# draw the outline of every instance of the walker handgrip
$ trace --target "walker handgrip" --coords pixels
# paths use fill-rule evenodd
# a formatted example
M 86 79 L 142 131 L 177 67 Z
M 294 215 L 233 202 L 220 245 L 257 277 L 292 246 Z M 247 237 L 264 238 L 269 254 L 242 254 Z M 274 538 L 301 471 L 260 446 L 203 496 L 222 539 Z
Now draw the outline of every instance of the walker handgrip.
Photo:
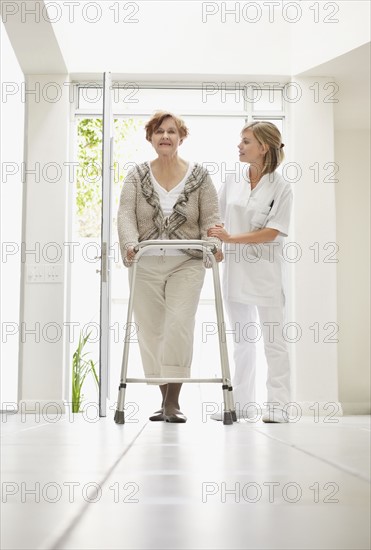
M 199 249 L 203 247 L 205 248 L 209 246 L 212 254 L 214 255 L 217 253 L 218 249 L 215 243 L 209 243 L 206 241 L 199 240 L 199 242 L 196 240 L 191 241 L 189 245 L 183 240 L 174 239 L 165 241 L 159 240 L 147 241 L 143 241 L 135 245 L 133 249 L 135 253 L 138 253 L 139 249 L 148 246 L 162 247 L 165 248 L 167 247 L 174 248 L 178 247 L 184 250 L 186 246 L 190 249 Z M 180 243 L 176 244 L 178 240 Z

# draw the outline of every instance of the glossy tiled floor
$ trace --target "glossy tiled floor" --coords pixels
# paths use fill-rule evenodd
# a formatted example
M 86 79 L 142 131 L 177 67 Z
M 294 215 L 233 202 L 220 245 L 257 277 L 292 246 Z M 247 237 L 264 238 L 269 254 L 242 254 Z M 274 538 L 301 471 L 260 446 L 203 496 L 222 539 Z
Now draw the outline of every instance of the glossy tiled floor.
M 129 422 L 123 426 L 114 425 L 111 410 L 107 418 L 97 419 L 93 413 L 63 417 L 10 415 L 2 417 L 2 512 L 1 517 L 2 549 L 95 550 L 112 549 L 327 549 L 360 550 L 370 548 L 370 505 L 369 463 L 370 417 L 315 418 L 307 417 L 289 425 L 266 425 L 261 422 L 242 421 L 232 426 L 225 426 L 202 417 L 198 404 L 191 413 L 187 406 L 188 423 L 181 425 L 147 422 L 148 407 L 133 411 Z M 189 403 L 199 401 L 194 387 L 188 394 Z

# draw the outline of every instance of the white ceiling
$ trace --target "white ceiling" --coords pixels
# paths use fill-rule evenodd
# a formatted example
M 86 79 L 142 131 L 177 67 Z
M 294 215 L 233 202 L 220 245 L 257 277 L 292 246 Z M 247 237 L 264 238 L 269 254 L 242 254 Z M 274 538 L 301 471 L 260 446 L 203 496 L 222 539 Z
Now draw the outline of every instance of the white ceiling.
M 42 15 L 43 2 L 4 2 L 1 7 L 1 14 L 4 25 L 1 25 L 1 32 L 5 28 L 20 66 L 24 74 L 35 74 L 34 71 L 37 67 L 37 74 L 66 74 L 68 70 L 65 60 L 64 54 L 62 54 L 61 47 L 56 38 L 53 27 Z M 32 9 L 36 7 L 36 14 L 33 16 L 25 11 L 22 14 L 22 6 Z
M 219 14 L 205 18 L 204 4 L 220 9 L 220 2 L 182 1 L 92 2 L 88 0 L 53 2 L 27 0 L 27 2 L 9 2 L 10 10 L 18 6 L 18 14 L 6 17 L 3 8 L 2 15 L 5 26 L 21 68 L 25 74 L 69 74 L 72 80 L 99 80 L 104 71 L 110 71 L 115 79 L 139 82 L 167 81 L 200 82 L 213 79 L 238 82 L 246 80 L 260 82 L 276 80 L 287 81 L 292 77 L 292 59 L 299 54 L 293 49 L 290 25 L 278 18 L 266 26 L 267 32 L 262 33 L 262 25 L 247 24 L 242 18 L 238 24 L 231 15 L 224 19 Z M 334 78 L 339 86 L 339 103 L 334 105 L 336 128 L 369 127 L 370 115 L 370 43 L 363 38 L 368 34 L 369 23 L 363 25 L 359 33 L 353 21 L 353 41 L 358 47 L 349 49 L 349 22 L 347 22 L 347 51 L 294 76 L 326 76 Z M 301 40 L 305 46 L 307 67 L 311 40 L 317 41 L 308 24 L 303 29 Z M 332 49 L 341 52 L 341 38 Z M 22 13 L 22 9 L 35 10 L 37 15 Z M 48 14 L 51 19 L 61 18 L 51 25 L 47 20 Z M 323 43 L 323 57 L 330 51 Z M 296 25 L 294 34 L 299 35 L 301 28 Z M 321 48 L 316 44 L 316 59 Z M 332 26 L 332 32 L 343 29 Z M 327 30 L 317 25 L 315 30 Z
M 217 13 L 213 16 L 205 11 L 204 5 L 215 4 L 198 1 L 139 1 L 135 2 L 78 0 L 74 2 L 60 1 L 60 12 L 56 6 L 57 2 L 29 1 L 19 3 L 39 6 L 41 25 L 35 24 L 34 17 L 25 16 L 26 24 L 21 22 L 21 12 L 8 19 L 18 21 L 18 30 L 10 29 L 23 39 L 20 45 L 28 48 L 28 55 L 22 55 L 20 63 L 26 74 L 40 74 L 40 66 L 47 66 L 51 73 L 57 73 L 61 67 L 60 62 L 54 66 L 48 62 L 57 42 L 69 74 L 110 72 L 115 73 L 140 75 L 173 74 L 192 74 L 201 78 L 207 74 L 263 74 L 278 75 L 290 73 L 290 33 L 283 33 L 280 21 L 270 27 L 270 32 L 261 40 L 261 25 L 248 25 L 245 21 L 238 23 L 235 17 Z M 45 17 L 50 17 L 53 23 L 49 25 L 54 35 L 53 48 L 49 50 L 49 42 L 45 40 L 44 51 L 34 50 L 35 35 L 40 42 L 46 38 L 44 31 Z M 45 56 L 45 63 L 41 65 L 40 52 Z

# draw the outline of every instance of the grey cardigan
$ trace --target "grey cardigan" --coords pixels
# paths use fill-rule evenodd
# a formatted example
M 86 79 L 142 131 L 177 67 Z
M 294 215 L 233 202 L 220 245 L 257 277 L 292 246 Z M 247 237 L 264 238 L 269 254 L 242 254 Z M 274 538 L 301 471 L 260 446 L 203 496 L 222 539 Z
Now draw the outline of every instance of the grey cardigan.
M 121 193 L 117 222 L 121 254 L 124 263 L 128 268 L 131 264 L 127 260 L 126 255 L 128 247 L 133 246 L 144 240 L 161 238 L 170 239 L 201 239 L 213 242 L 220 248 L 220 239 L 207 237 L 207 230 L 220 221 L 217 192 L 206 169 L 196 162 L 186 181 L 183 191 L 179 196 L 174 206 L 171 215 L 165 218 L 160 204 L 159 197 L 151 181 L 149 162 L 145 162 L 132 169 L 125 178 Z M 202 252 L 190 250 L 189 255 L 202 258 Z

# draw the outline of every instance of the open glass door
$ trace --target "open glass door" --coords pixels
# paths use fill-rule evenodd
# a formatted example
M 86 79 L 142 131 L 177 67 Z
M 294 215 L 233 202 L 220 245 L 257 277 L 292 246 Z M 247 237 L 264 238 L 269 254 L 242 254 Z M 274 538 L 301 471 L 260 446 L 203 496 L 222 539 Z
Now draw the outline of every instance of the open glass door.
M 113 149 L 113 118 L 111 96 L 111 73 L 104 73 L 103 88 L 103 116 L 102 157 L 102 211 L 101 234 L 101 260 L 100 283 L 100 339 L 99 362 L 99 415 L 105 418 L 107 411 L 107 399 L 109 396 L 109 375 L 110 353 L 110 331 L 111 277 L 111 231 L 112 209 L 111 193 L 112 183 Z

